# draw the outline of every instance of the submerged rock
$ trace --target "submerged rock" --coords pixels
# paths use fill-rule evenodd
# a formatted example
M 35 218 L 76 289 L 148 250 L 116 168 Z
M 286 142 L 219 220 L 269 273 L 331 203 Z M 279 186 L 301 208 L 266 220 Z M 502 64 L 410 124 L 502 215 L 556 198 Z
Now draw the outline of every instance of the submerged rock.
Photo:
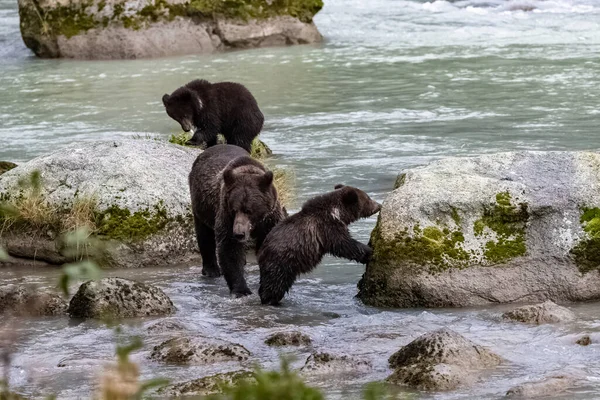
M 390 367 L 396 370 L 386 381 L 399 385 L 406 385 L 421 390 L 451 390 L 463 385 L 471 384 L 477 379 L 477 375 L 481 370 L 499 365 L 503 361 L 500 357 L 449 329 L 445 328 L 422 335 L 392 355 L 389 360 Z
M 234 386 L 243 381 L 251 382 L 255 382 L 254 374 L 250 371 L 241 370 L 231 372 L 218 374 L 201 378 L 186 382 L 175 384 L 159 389 L 158 393 L 162 395 L 177 397 L 186 396 L 206 396 L 212 394 L 220 393 L 224 386 Z
M 311 338 L 307 335 L 301 332 L 297 331 L 289 331 L 287 332 L 278 332 L 271 335 L 265 340 L 265 343 L 270 346 L 309 346 L 312 342 Z
M 349 374 L 364 373 L 369 371 L 372 369 L 372 365 L 368 360 L 364 360 L 351 357 L 347 355 L 340 355 L 322 352 L 314 352 L 307 359 L 304 366 L 301 368 L 300 372 L 305 375 L 330 375 Z
M 182 323 L 176 320 L 162 320 L 152 324 L 146 328 L 148 332 L 153 333 L 168 333 L 178 331 L 186 331 L 187 327 Z
M 575 319 L 575 314 L 566 308 L 558 305 L 551 301 L 547 301 L 543 303 L 535 305 L 521 307 L 505 313 L 503 314 L 503 318 L 531 324 L 536 324 L 555 323 L 571 321 Z
M 199 260 L 192 219 L 187 178 L 192 165 L 200 150 L 183 147 L 152 140 L 119 140 L 90 143 L 77 143 L 48 155 L 36 158 L 0 176 L 0 198 L 17 210 L 14 223 L 0 236 L 0 247 L 4 247 L 11 256 L 24 259 L 45 261 L 54 264 L 61 264 L 88 254 L 70 254 L 61 239 L 61 233 L 85 226 L 106 244 L 104 254 L 95 260 L 106 266 L 121 268 L 178 264 Z M 24 187 L 22 182 L 30 180 L 33 187 Z
M 398 178 L 395 189 L 385 200 L 376 226 L 371 236 L 374 254 L 359 285 L 359 298 L 369 305 L 397 307 L 418 307 L 469 306 L 491 303 L 530 302 L 551 299 L 558 301 L 583 301 L 600 297 L 600 228 L 600 191 L 600 154 L 585 152 L 548 152 L 523 151 L 464 158 L 448 158 L 406 171 Z
M 582 346 L 587 346 L 593 343 L 589 335 L 585 335 L 576 341 L 576 344 L 578 344 Z
M 251 353 L 241 345 L 205 337 L 178 337 L 166 341 L 154 347 L 150 357 L 152 360 L 175 364 L 202 365 L 233 361 L 246 361 Z
M 70 301 L 68 312 L 72 318 L 120 318 L 165 315 L 173 314 L 177 310 L 168 296 L 159 288 L 139 282 L 118 278 L 105 278 L 98 281 L 89 281 L 81 285 L 79 289 Z
M 322 0 L 291 0 L 283 2 L 264 0 L 242 0 L 237 2 L 176 0 L 152 0 L 148 2 L 138 2 L 130 0 L 101 0 L 60 2 L 56 0 L 36 1 L 19 0 L 20 27 L 24 42 L 37 56 L 45 58 L 126 59 L 207 53 L 234 48 L 247 48 L 319 42 L 323 39 L 311 19 L 323 6 Z
M 569 389 L 575 385 L 578 380 L 576 377 L 568 375 L 559 375 L 555 376 L 549 377 L 540 381 L 523 383 L 508 390 L 506 397 L 513 398 L 546 398 L 556 396 L 556 395 Z
M 0 314 L 11 314 L 17 316 L 54 316 L 66 314 L 67 308 L 67 301 L 57 294 L 46 291 L 40 291 L 34 288 L 26 286 L 20 286 L 12 284 L 5 284 L 0 287 Z

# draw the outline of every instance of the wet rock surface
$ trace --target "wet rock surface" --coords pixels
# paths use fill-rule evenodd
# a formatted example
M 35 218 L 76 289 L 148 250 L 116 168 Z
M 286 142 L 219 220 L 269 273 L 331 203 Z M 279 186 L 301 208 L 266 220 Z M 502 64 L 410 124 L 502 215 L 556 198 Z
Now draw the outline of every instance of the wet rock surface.
M 270 346 L 276 347 L 285 346 L 309 346 L 312 342 L 311 338 L 307 335 L 301 332 L 297 331 L 287 331 L 285 332 L 278 332 L 271 335 L 265 340 L 265 343 Z
M 65 315 L 67 310 L 67 301 L 57 294 L 44 290 L 39 290 L 33 287 L 10 284 L 0 286 L 0 315 L 4 314 L 18 316 L 54 316 Z
M 179 337 L 168 340 L 154 347 L 149 359 L 174 364 L 203 365 L 225 362 L 238 362 L 247 360 L 251 353 L 241 345 L 220 340 L 200 336 L 198 337 Z
M 482 370 L 496 366 L 503 362 L 501 358 L 485 348 L 474 343 L 448 328 L 444 328 L 421 336 L 399 350 L 389 358 L 390 367 L 396 371 L 386 380 L 390 383 L 409 386 L 421 390 L 451 390 L 464 385 L 472 384 L 477 378 L 477 374 Z
M 135 281 L 119 278 L 105 278 L 98 281 L 90 281 L 82 284 L 69 303 L 68 313 L 73 318 L 121 318 L 166 315 L 174 313 L 176 309 L 169 297 L 159 288 Z
M 503 314 L 503 318 L 525 323 L 536 324 L 556 323 L 573 321 L 576 317 L 573 312 L 566 308 L 558 305 L 551 301 L 547 301 L 543 303 L 535 305 L 521 307 Z
M 168 386 L 159 390 L 158 393 L 162 395 L 178 397 L 183 396 L 204 396 L 221 392 L 224 385 L 229 386 L 235 385 L 242 381 L 255 381 L 252 371 L 240 370 L 237 371 L 222 373 Z
M 372 365 L 370 361 L 349 356 L 350 355 L 335 354 L 323 352 L 314 352 L 307 359 L 304 366 L 299 371 L 304 375 L 327 375 L 350 374 L 364 373 L 369 371 L 372 369 Z

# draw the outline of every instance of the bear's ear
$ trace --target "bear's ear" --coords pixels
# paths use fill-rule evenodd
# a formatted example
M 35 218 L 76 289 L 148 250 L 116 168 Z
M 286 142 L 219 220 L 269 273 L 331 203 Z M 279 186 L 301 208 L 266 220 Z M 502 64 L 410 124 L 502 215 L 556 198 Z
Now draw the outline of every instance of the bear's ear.
M 224 182 L 226 186 L 230 186 L 234 184 L 235 182 L 235 175 L 232 169 L 228 169 L 224 171 L 223 176 Z
M 166 94 L 164 94 L 162 98 L 163 105 L 165 105 L 166 106 L 168 101 L 170 97 L 170 95 Z
M 274 177 L 272 172 L 270 171 L 266 171 L 264 175 L 261 178 L 260 183 L 260 187 L 263 191 L 268 189 L 271 185 Z
M 334 189 L 336 190 L 341 188 L 345 186 L 342 184 L 338 184 L 336 185 L 335 185 Z
M 353 205 L 359 202 L 358 194 L 353 190 L 349 190 L 342 194 L 342 200 L 343 204 L 348 205 Z

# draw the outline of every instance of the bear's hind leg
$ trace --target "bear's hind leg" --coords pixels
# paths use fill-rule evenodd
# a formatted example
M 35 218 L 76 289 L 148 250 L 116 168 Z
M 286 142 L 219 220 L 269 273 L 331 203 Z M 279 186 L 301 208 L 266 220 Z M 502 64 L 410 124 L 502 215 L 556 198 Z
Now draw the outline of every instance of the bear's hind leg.
M 202 259 L 202 275 L 209 277 L 219 277 L 221 274 L 216 258 L 216 252 L 215 235 L 213 230 L 194 218 L 196 235 L 197 240 Z
M 225 135 L 226 140 L 228 144 L 235 145 L 244 149 L 249 153 L 251 153 L 251 144 L 253 140 L 258 134 L 258 132 L 250 134 L 249 135 L 247 131 L 249 127 L 241 125 L 237 126 Z

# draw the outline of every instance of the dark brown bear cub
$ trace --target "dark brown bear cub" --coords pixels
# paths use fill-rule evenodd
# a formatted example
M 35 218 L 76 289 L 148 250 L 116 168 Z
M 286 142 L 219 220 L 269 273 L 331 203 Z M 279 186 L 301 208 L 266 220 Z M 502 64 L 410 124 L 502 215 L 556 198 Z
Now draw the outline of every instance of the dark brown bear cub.
M 241 84 L 229 82 L 222 82 L 212 84 L 205 80 L 195 80 L 174 91 L 171 95 L 165 94 L 162 99 L 168 115 L 180 124 L 184 131 L 193 133 L 192 137 L 187 143 L 191 145 L 200 145 L 205 143 L 207 148 L 217 145 L 217 136 L 220 132 L 229 144 L 238 146 L 250 152 L 253 139 L 259 134 L 263 126 L 264 118 L 253 95 Z
M 268 235 L 258 253 L 258 261 L 260 269 L 260 280 L 259 295 L 263 304 L 277 305 L 292 286 L 298 275 L 310 272 L 318 265 L 325 253 L 366 264 L 372 255 L 372 249 L 352 238 L 347 226 L 361 218 L 369 217 L 380 211 L 381 205 L 370 198 L 365 192 L 351 186 L 337 185 L 334 191 L 314 198 L 306 202 L 300 211 L 277 225 Z
M 257 251 L 273 227 L 287 216 L 285 210 L 279 203 L 276 189 L 273 185 L 273 174 L 241 148 L 233 145 L 216 145 L 202 152 L 194 163 L 189 178 L 193 214 L 198 244 L 203 261 L 202 274 L 211 277 L 217 277 L 223 274 L 231 292 L 238 297 L 251 294 L 244 277 L 244 266 L 246 262 L 245 244 L 252 238 Z

